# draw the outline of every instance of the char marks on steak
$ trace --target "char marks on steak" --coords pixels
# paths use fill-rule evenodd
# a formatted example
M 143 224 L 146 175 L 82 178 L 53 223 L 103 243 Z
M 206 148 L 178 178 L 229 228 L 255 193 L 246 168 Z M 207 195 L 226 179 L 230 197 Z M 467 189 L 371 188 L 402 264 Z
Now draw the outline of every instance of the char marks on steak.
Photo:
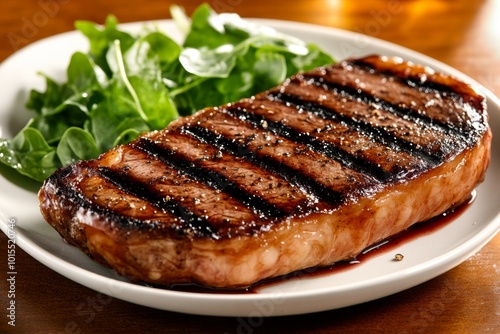
M 216 108 L 209 108 L 171 123 L 166 129 L 145 134 L 129 144 L 116 147 L 93 160 L 74 163 L 55 172 L 44 184 L 39 193 L 42 215 L 67 241 L 129 279 L 164 285 L 189 282 L 215 287 L 243 288 L 262 280 L 309 267 L 326 265 L 355 256 L 368 246 L 402 231 L 415 223 L 431 218 L 465 201 L 484 175 L 489 163 L 491 134 L 487 121 L 485 98 L 468 85 L 451 77 L 396 58 L 370 56 L 359 59 L 350 59 L 294 76 L 279 86 L 256 96 Z

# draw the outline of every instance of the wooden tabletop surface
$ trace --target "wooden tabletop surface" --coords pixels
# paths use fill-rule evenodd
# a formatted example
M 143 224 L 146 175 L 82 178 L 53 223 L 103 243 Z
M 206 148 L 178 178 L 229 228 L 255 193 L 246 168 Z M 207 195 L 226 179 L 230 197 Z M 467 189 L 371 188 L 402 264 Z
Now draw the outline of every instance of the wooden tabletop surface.
M 18 247 L 16 251 L 16 327 L 8 326 L 7 269 L 7 237 L 0 232 L 0 332 L 37 333 L 74 333 L 115 332 L 138 333 L 154 332 L 167 333 L 426 333 L 500 333 L 500 234 L 476 254 L 452 270 L 416 287 L 378 300 L 346 308 L 299 316 L 261 318 L 196 316 L 152 309 L 101 295 L 70 280 L 47 268 Z M 497 95 L 500 95 L 500 1 L 490 0 L 403 0 L 350 1 L 344 0 L 313 0 L 309 1 L 289 0 L 208 0 L 213 8 L 220 12 L 236 12 L 244 17 L 261 17 L 305 22 L 350 30 L 393 42 L 418 51 L 452 66 L 473 78 Z M 77 0 L 1 0 L 0 5 L 0 62 L 12 55 L 18 49 L 43 38 L 73 29 L 74 20 L 84 19 L 102 23 L 108 13 L 114 13 L 121 22 L 127 22 L 168 18 L 171 1 L 163 0 L 142 1 L 138 0 L 123 1 L 111 0 L 96 2 Z M 199 1 L 176 1 L 190 14 L 199 5 Z

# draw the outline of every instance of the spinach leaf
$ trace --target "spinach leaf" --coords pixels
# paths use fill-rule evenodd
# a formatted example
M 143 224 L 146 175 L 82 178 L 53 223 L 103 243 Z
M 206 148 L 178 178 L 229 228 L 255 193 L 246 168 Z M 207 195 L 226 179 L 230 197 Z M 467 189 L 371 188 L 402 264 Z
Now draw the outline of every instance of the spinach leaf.
M 65 165 L 81 160 L 96 158 L 100 152 L 95 143 L 93 136 L 87 131 L 81 128 L 71 127 L 65 131 L 56 149 L 57 155 L 62 164 Z
M 184 47 L 179 57 L 179 61 L 185 71 L 189 72 L 192 76 L 186 74 L 184 84 L 181 77 L 176 81 L 177 85 L 171 93 L 181 115 L 185 115 L 204 107 L 213 106 L 230 102 L 253 95 L 277 85 L 287 77 L 298 72 L 334 62 L 333 58 L 314 45 L 306 43 L 292 36 L 282 34 L 271 28 L 255 24 L 236 15 L 227 13 L 217 14 L 205 3 L 194 12 L 191 22 L 191 29 L 185 38 Z
M 104 72 L 110 76 L 111 74 L 108 64 L 106 60 L 106 55 L 110 47 L 114 42 L 116 40 L 120 41 L 121 48 L 124 53 L 134 42 L 136 38 L 125 32 L 118 29 L 118 21 L 116 17 L 110 14 L 106 19 L 105 25 L 102 28 L 93 22 L 85 21 L 79 21 L 75 22 L 75 27 L 87 37 L 89 41 L 89 55 L 93 58 L 95 62 Z
M 146 122 L 142 119 L 134 108 L 134 104 L 121 84 L 116 80 L 109 85 L 106 94 L 105 100 L 92 110 L 88 126 L 89 131 L 93 134 L 97 146 L 101 152 L 108 150 L 115 146 L 124 132 L 132 130 L 137 134 L 150 130 Z
M 189 47 L 196 48 L 205 47 L 210 49 L 214 49 L 222 45 L 227 44 L 236 45 L 248 38 L 249 36 L 248 32 L 231 28 L 229 25 L 227 31 L 224 26 L 224 20 L 218 20 L 217 14 L 212 9 L 209 5 L 205 3 L 199 6 L 192 15 L 191 20 L 191 25 L 189 33 L 186 37 L 184 43 L 184 47 Z M 228 14 L 235 19 L 240 18 L 235 14 Z
M 184 49 L 179 58 L 180 61 L 186 71 L 200 77 L 210 77 L 227 78 L 235 66 L 238 56 L 247 52 L 248 45 L 244 44 L 240 44 L 236 47 L 234 47 L 230 44 L 225 44 L 215 49 L 199 48 L 201 49 L 191 48 Z
M 36 128 L 29 127 L 29 124 L 22 130 L 11 140 L 0 139 L 0 161 L 16 170 L 21 174 L 28 176 L 38 181 L 43 181 L 58 168 L 62 166 L 56 154 L 55 149 L 46 142 L 43 136 Z
M 256 51 L 256 60 L 253 69 L 254 69 L 255 81 L 259 86 L 272 87 L 277 85 L 285 80 L 287 76 L 287 67 L 286 60 L 284 55 L 273 52 L 264 48 L 263 48 Z M 255 87 L 258 89 L 259 87 Z
M 152 59 L 157 58 L 162 66 L 163 67 L 176 61 L 181 53 L 181 47 L 177 43 L 167 36 L 160 32 L 154 31 L 145 36 L 143 39 L 145 41 L 149 44 L 149 49 L 147 55 L 147 57 Z
M 128 98 L 130 102 L 130 107 L 136 110 L 139 116 L 148 124 L 151 129 L 159 129 L 164 127 L 171 121 L 178 117 L 177 111 L 167 89 L 162 80 L 159 59 L 150 57 L 150 45 L 142 40 L 138 40 L 129 50 L 125 55 L 122 55 L 119 43 L 115 40 L 115 46 L 110 49 L 109 63 L 114 65 L 112 67 L 115 79 L 123 86 L 123 98 Z

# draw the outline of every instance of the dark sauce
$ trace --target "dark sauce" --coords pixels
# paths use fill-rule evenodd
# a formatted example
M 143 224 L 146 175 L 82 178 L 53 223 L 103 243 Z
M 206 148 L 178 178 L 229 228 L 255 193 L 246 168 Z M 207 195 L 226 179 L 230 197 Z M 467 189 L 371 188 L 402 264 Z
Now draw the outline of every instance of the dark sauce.
M 473 202 L 476 196 L 475 190 L 471 195 L 468 201 L 454 208 L 449 210 L 442 214 L 426 221 L 415 224 L 409 228 L 402 232 L 367 248 L 354 258 L 349 260 L 341 261 L 326 267 L 314 267 L 301 270 L 285 275 L 262 281 L 249 288 L 243 289 L 222 289 L 206 287 L 194 284 L 180 284 L 170 287 L 169 290 L 186 292 L 199 293 L 232 294 L 247 294 L 258 293 L 260 289 L 279 284 L 292 279 L 308 278 L 324 276 L 348 270 L 360 264 L 389 251 L 393 251 L 398 247 L 417 238 L 434 233 L 455 220 L 460 217 Z M 393 261 L 398 261 L 395 257 Z

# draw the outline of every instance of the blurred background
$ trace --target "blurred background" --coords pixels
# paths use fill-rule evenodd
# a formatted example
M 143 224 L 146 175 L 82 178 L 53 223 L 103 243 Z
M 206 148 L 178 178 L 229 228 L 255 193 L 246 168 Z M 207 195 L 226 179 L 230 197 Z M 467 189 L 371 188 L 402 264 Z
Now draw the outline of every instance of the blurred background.
M 256 17 L 298 21 L 329 26 L 361 33 L 393 42 L 418 51 L 445 62 L 470 75 L 498 95 L 500 91 L 500 28 L 497 21 L 500 17 L 500 1 L 490 0 L 381 0 L 359 1 L 337 0 L 290 0 L 286 1 L 252 0 L 206 0 L 217 12 L 235 12 L 244 17 Z M 189 16 L 202 1 L 135 0 L 123 1 L 45 0 L 22 0 L 18 1 L 0 1 L 0 21 L 3 26 L 9 26 L 9 33 L 0 37 L 0 61 L 21 47 L 42 38 L 73 29 L 73 21 L 83 19 L 102 23 L 108 14 L 113 13 L 122 22 L 165 19 L 170 17 L 169 8 L 173 3 L 184 7 Z M 82 6 L 91 9 L 82 11 Z

